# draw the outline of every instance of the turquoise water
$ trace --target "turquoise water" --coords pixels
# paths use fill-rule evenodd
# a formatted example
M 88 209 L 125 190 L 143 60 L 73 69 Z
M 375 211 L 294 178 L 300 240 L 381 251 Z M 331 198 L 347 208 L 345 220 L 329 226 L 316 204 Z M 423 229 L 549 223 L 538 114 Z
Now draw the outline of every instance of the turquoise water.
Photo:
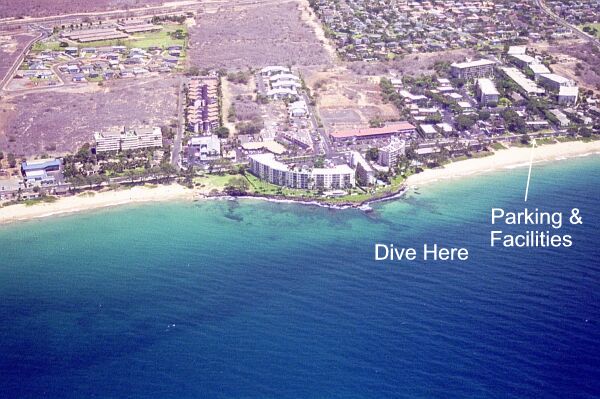
M 562 231 L 573 235 L 575 245 L 568 249 L 489 249 L 490 207 L 522 209 L 526 169 L 513 169 L 424 188 L 399 201 L 378 205 L 373 213 L 251 201 L 225 201 L 127 206 L 0 227 L 0 397 L 13 398 L 202 398 L 442 397 L 447 398 L 600 397 L 600 289 L 599 239 L 600 157 L 589 157 L 534 167 L 528 205 L 554 211 L 580 207 L 585 224 Z M 421 248 L 424 242 L 468 248 L 470 259 L 465 262 L 375 262 L 373 246 L 378 242 Z

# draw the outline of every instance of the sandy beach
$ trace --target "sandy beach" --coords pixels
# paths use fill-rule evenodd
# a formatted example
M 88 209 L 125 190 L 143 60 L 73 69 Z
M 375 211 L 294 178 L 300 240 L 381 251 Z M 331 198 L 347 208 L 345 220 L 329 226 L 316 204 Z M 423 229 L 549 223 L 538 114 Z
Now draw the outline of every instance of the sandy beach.
M 139 186 L 117 190 L 78 194 L 74 196 L 61 198 L 52 203 L 41 203 L 29 206 L 22 204 L 7 206 L 0 209 L 0 225 L 15 222 L 115 206 L 133 203 L 180 200 L 192 200 L 197 193 L 206 193 L 214 187 L 206 187 L 201 190 L 192 190 L 177 184 L 152 186 Z M 479 174 L 510 167 L 527 167 L 532 152 L 530 148 L 512 148 L 505 150 L 501 150 L 488 157 L 472 159 L 451 163 L 442 168 L 430 169 L 418 174 L 410 176 L 407 181 L 408 186 L 420 186 L 443 180 L 464 177 Z M 534 163 L 553 161 L 588 154 L 600 154 L 600 141 L 585 143 L 576 141 L 572 142 L 540 146 L 534 149 Z
M 437 181 L 462 177 L 484 173 L 492 171 L 511 167 L 528 166 L 531 155 L 531 147 L 513 148 L 498 151 L 491 156 L 480 158 L 470 159 L 451 163 L 441 168 L 424 170 L 424 172 L 410 176 L 407 180 L 407 184 L 411 186 L 413 185 L 420 186 L 432 183 Z M 553 161 L 589 154 L 600 153 L 600 141 L 595 141 L 587 143 L 579 141 L 543 145 L 534 149 L 533 156 L 534 163 Z
M 150 186 L 137 186 L 132 188 L 109 191 L 84 193 L 73 196 L 61 198 L 54 203 L 42 203 L 29 206 L 22 204 L 7 206 L 0 209 L 0 224 L 4 224 L 14 222 L 83 211 L 134 203 L 177 200 L 192 200 L 194 191 L 177 184 Z

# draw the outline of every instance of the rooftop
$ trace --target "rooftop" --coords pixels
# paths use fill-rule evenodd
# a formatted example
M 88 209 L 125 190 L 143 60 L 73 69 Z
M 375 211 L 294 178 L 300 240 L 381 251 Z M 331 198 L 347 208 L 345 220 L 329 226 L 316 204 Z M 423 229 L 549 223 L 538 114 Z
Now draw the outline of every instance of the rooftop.
M 30 171 L 44 169 L 48 167 L 60 167 L 61 163 L 60 159 L 38 159 L 40 160 L 35 160 L 23 162 L 21 166 L 24 172 Z
M 484 78 L 480 78 L 482 79 L 478 79 L 478 85 L 482 93 L 486 94 L 487 95 L 499 95 L 499 93 L 491 79 Z
M 560 84 L 567 84 L 571 81 L 570 80 L 562 76 L 553 73 L 549 73 L 540 75 L 547 79 L 557 83 Z
M 383 127 L 375 128 L 370 128 L 354 129 L 331 132 L 331 136 L 338 138 L 357 137 L 374 136 L 384 134 L 392 134 L 400 131 L 416 129 L 413 125 L 405 121 L 401 122 L 387 125 Z
M 461 69 L 475 67 L 486 66 L 491 65 L 495 65 L 495 61 L 488 60 L 484 59 L 480 59 L 480 60 L 471 61 L 459 63 L 454 63 L 450 66 L 455 67 Z
M 579 90 L 577 86 L 561 86 L 559 90 L 559 95 L 562 96 L 577 96 Z

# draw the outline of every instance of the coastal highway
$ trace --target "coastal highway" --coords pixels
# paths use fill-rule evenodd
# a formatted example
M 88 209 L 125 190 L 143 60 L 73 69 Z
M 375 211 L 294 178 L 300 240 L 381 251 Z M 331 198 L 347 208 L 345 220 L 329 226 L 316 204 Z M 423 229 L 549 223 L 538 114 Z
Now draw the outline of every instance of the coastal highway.
M 577 27 L 569 23 L 560 17 L 556 14 L 545 4 L 543 0 L 536 0 L 537 4 L 544 13 L 552 18 L 561 25 L 570 29 L 580 38 L 588 41 L 592 44 L 596 46 L 600 47 L 600 40 L 582 31 Z

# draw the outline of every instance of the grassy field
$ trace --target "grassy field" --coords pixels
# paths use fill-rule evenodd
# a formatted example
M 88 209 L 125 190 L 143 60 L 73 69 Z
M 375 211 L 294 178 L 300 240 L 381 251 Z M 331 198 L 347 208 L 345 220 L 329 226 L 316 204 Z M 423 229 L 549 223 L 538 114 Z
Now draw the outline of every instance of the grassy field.
M 37 41 L 32 47 L 32 51 L 41 51 L 45 50 L 60 51 L 63 49 L 60 45 L 60 41 Z
M 208 174 L 193 178 L 193 183 L 201 187 L 205 187 L 211 189 L 221 190 L 228 184 L 229 180 L 233 178 L 239 177 L 242 175 L 235 175 L 225 174 L 221 175 L 215 174 Z
M 179 29 L 183 31 L 184 36 L 187 37 L 187 27 L 182 24 L 163 24 L 161 30 L 156 32 L 146 32 L 133 34 L 130 39 L 123 39 L 105 40 L 83 43 L 77 43 L 76 47 L 80 48 L 93 47 L 101 47 L 122 45 L 131 48 L 147 48 L 155 46 L 165 48 L 175 45 L 179 45 L 185 47 L 186 42 L 185 38 L 179 39 L 173 38 L 171 34 Z M 31 50 L 36 51 L 49 50 L 58 51 L 62 50 L 59 40 L 36 42 Z
M 316 192 L 308 190 L 285 188 L 287 187 L 282 187 L 265 182 L 250 174 L 246 174 L 246 178 L 250 185 L 250 191 L 257 194 L 270 195 L 284 195 L 288 197 L 302 198 L 306 198 L 308 199 L 313 198 L 317 195 Z
M 591 24 L 587 24 L 579 26 L 579 28 L 583 30 L 584 26 L 585 28 L 586 26 L 596 30 L 595 36 L 598 38 L 600 38 L 600 23 L 589 23 Z

